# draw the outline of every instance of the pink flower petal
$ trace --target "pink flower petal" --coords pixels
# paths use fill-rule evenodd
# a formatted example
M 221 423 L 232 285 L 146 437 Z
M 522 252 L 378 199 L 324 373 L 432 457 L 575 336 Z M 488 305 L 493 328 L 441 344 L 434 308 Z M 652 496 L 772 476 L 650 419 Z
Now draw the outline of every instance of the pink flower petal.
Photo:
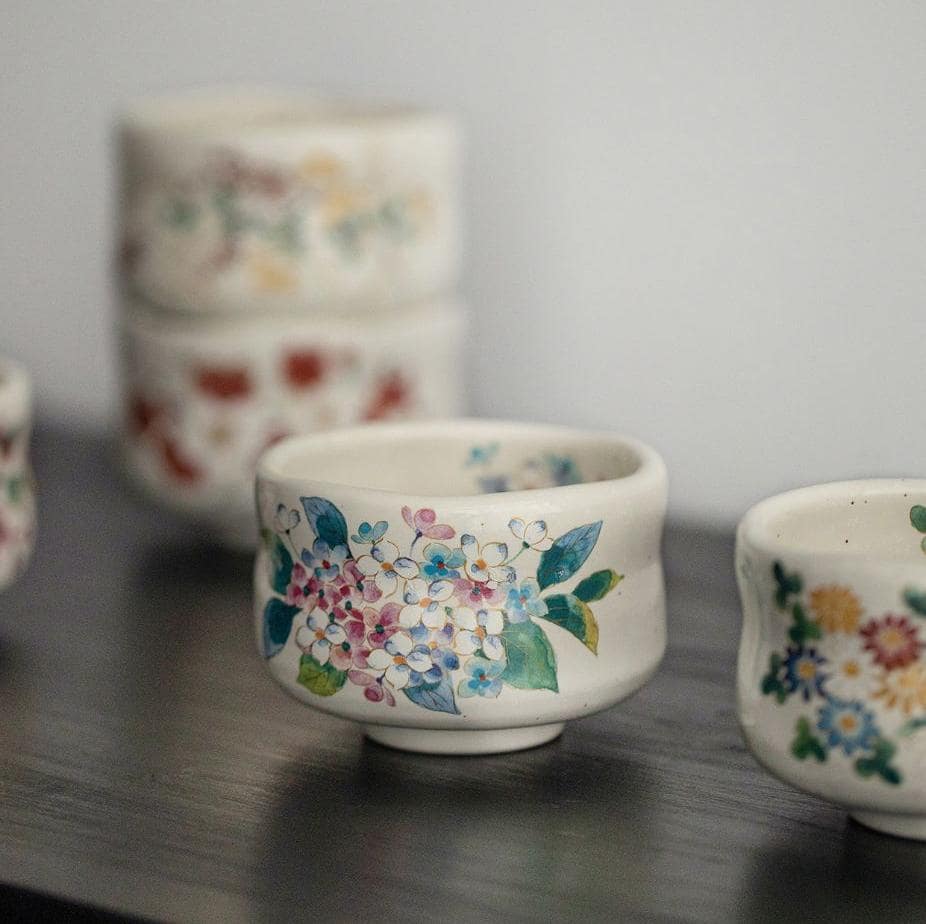
M 436 512 L 432 509 L 426 508 L 422 508 L 415 513 L 414 518 L 414 524 L 415 528 L 423 532 L 436 521 Z
M 407 506 L 403 506 L 401 510 L 402 515 L 404 519 L 408 526 L 414 529 L 415 525 L 414 520 L 411 509 Z
M 356 643 L 362 640 L 365 636 L 366 628 L 363 622 L 358 619 L 349 619 L 344 625 L 345 630 L 351 643 Z
M 383 626 L 391 626 L 397 624 L 399 614 L 403 606 L 395 601 L 384 605 L 379 612 L 380 622 Z
M 432 539 L 449 539 L 454 537 L 455 531 L 451 526 L 444 524 L 436 524 L 423 531 L 425 536 Z
M 353 669 L 348 671 L 348 679 L 354 684 L 362 686 L 369 686 L 376 682 L 375 678 L 361 670 Z
M 384 691 L 382 686 L 375 682 L 372 686 L 367 686 L 364 692 L 364 696 L 369 700 L 373 702 L 381 702 L 384 698 Z
M 352 665 L 352 656 L 350 651 L 345 651 L 338 645 L 332 645 L 330 649 L 330 662 L 338 669 L 344 671 L 349 669 Z

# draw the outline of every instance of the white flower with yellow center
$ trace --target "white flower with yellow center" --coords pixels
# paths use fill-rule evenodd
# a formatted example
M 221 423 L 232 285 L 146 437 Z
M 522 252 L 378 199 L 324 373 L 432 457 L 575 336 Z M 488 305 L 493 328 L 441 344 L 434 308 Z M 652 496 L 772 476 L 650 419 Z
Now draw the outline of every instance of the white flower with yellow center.
M 440 629 L 447 623 L 447 616 L 441 604 L 454 593 L 454 582 L 447 580 L 437 580 L 429 583 L 420 578 L 415 578 L 407 582 L 404 595 L 405 605 L 398 616 L 400 624 L 409 628 L 422 623 L 430 629 Z
M 506 583 L 512 580 L 515 572 L 513 568 L 503 564 L 508 558 L 508 549 L 506 543 L 496 542 L 490 542 L 480 546 L 475 537 L 469 534 L 465 534 L 460 537 L 462 550 L 466 559 L 465 571 L 468 577 L 478 582 L 495 581 L 499 583 Z
M 846 635 L 841 633 L 827 636 L 825 650 L 821 651 L 826 660 L 826 692 L 845 701 L 859 700 L 864 702 L 870 698 L 878 688 L 879 673 L 875 668 L 872 653 L 863 647 L 863 640 L 857 635 Z

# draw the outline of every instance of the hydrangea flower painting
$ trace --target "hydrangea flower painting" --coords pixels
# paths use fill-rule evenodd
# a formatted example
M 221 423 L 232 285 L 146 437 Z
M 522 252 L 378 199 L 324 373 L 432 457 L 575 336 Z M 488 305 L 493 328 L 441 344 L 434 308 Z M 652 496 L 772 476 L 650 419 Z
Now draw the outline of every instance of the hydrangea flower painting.
M 401 696 L 422 709 L 459 715 L 459 701 L 472 698 L 495 699 L 507 688 L 558 692 L 556 652 L 544 626 L 552 623 L 570 634 L 596 656 L 599 627 L 590 605 L 611 592 L 623 577 L 611 568 L 591 572 L 570 589 L 550 590 L 576 577 L 596 545 L 603 522 L 585 523 L 554 538 L 545 521 L 511 518 L 506 536 L 484 537 L 461 531 L 429 508 L 397 510 L 396 521 L 359 522 L 350 530 L 343 514 L 329 499 L 303 496 L 300 510 L 280 506 L 263 536 L 273 594 L 263 607 L 263 655 L 272 659 L 293 639 L 300 652 L 297 682 L 317 696 L 331 696 L 355 689 L 370 702 L 393 708 Z

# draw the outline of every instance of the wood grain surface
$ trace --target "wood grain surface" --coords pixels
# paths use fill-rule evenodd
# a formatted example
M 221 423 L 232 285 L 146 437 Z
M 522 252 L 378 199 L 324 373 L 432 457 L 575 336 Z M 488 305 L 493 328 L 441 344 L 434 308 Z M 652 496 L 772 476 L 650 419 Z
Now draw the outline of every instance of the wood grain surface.
M 165 921 L 626 921 L 924 920 L 926 916 L 926 845 L 880 836 L 848 821 L 844 812 L 787 788 L 761 771 L 743 747 L 734 714 L 734 666 L 740 619 L 732 576 L 732 539 L 693 527 L 670 527 L 666 542 L 670 613 L 670 649 L 656 678 L 639 695 L 607 712 L 572 723 L 559 741 L 533 751 L 495 757 L 435 758 L 406 755 L 366 743 L 351 724 L 306 709 L 274 686 L 253 646 L 248 560 L 209 546 L 185 526 L 150 508 L 126 490 L 100 437 L 45 430 L 35 440 L 42 517 L 37 555 L 27 575 L 0 597 L 0 827 L 0 907 L 46 909 L 83 905 Z

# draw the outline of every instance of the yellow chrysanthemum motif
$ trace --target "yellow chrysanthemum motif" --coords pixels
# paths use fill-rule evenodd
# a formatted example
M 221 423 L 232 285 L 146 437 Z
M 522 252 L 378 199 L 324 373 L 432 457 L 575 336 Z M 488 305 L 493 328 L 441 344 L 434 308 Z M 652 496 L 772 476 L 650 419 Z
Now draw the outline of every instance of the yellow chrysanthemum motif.
M 851 633 L 857 630 L 862 614 L 862 607 L 857 597 L 849 588 L 836 585 L 829 585 L 816 588 L 810 593 L 810 606 L 816 620 L 826 632 L 834 633 L 838 632 Z
M 885 671 L 881 680 L 881 687 L 875 692 L 875 696 L 883 701 L 887 708 L 898 708 L 908 715 L 917 710 L 926 709 L 926 669 L 919 662 L 902 669 Z
M 306 158 L 298 167 L 298 176 L 308 185 L 319 188 L 327 187 L 339 179 L 344 171 L 343 165 L 334 156 L 323 154 L 318 154 Z
M 251 260 L 250 267 L 255 285 L 259 291 L 284 294 L 295 291 L 298 281 L 294 272 L 285 265 L 264 254 L 255 254 Z

